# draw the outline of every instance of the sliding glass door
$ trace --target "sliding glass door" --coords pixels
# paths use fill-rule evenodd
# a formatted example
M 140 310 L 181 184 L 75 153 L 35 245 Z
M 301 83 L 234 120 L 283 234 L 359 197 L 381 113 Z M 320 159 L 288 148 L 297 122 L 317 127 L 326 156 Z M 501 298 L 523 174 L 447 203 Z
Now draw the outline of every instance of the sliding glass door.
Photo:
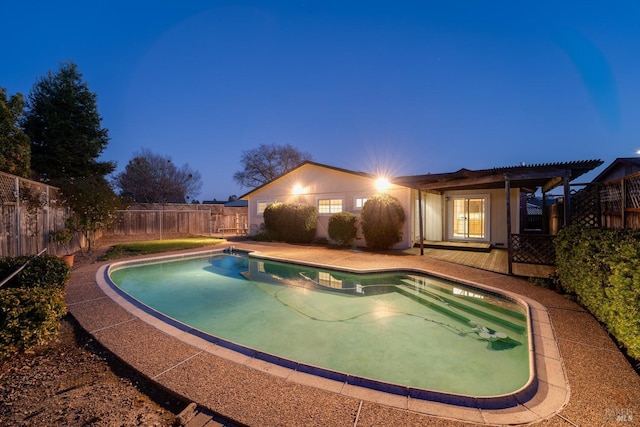
M 451 239 L 478 240 L 486 240 L 488 236 L 488 197 L 452 197 L 450 200 L 450 220 L 449 235 Z

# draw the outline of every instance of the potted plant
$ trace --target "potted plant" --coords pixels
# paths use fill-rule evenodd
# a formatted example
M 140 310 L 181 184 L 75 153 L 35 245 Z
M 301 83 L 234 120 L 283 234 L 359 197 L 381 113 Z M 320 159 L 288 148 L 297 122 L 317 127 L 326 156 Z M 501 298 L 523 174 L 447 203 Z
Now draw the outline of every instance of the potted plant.
M 64 228 L 59 230 L 50 232 L 49 235 L 50 240 L 57 245 L 62 246 L 65 252 L 60 256 L 70 267 L 73 266 L 74 258 L 74 253 L 70 252 L 69 243 L 71 242 L 73 235 L 68 228 Z

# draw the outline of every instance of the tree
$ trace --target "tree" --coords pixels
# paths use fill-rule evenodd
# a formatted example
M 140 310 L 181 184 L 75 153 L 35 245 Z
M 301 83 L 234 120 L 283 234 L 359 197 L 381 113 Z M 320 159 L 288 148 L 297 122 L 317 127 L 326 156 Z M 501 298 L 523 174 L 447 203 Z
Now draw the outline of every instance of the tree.
M 202 184 L 200 172 L 192 170 L 187 163 L 178 169 L 169 157 L 156 154 L 147 149 L 143 149 L 132 158 L 123 171 L 115 176 L 114 183 L 120 190 L 120 195 L 124 198 L 141 203 L 185 203 L 188 198 L 194 198 L 200 191 Z
M 114 192 L 108 181 L 103 176 L 95 176 L 82 179 L 72 180 L 68 183 L 67 189 L 64 193 L 65 203 L 72 209 L 73 215 L 67 220 L 67 225 L 70 230 L 79 232 L 84 236 L 88 244 L 88 250 L 91 250 L 95 235 L 97 231 L 111 224 L 116 218 L 116 210 L 124 208 L 122 201 Z
M 239 184 L 244 187 L 255 188 L 273 180 L 297 167 L 305 161 L 311 160 L 311 156 L 309 153 L 301 152 L 288 144 L 283 146 L 272 144 L 271 145 L 263 144 L 256 148 L 242 152 L 241 163 L 244 169 L 235 173 L 233 179 Z
M 104 177 L 115 170 L 115 162 L 99 162 L 98 159 L 107 145 L 109 140 L 107 129 L 101 127 L 101 118 L 97 111 L 96 95 L 89 90 L 88 84 L 84 82 L 76 64 L 70 62 L 62 64 L 55 74 L 49 71 L 46 76 L 36 81 L 29 96 L 28 108 L 21 126 L 31 140 L 31 167 L 35 174 L 41 179 L 63 187 L 71 180 L 90 177 Z
M 5 89 L 0 86 L 0 170 L 5 172 L 24 177 L 28 177 L 30 173 L 31 150 L 29 137 L 19 128 L 19 123 L 22 118 L 26 103 L 22 94 L 18 93 L 7 98 L 7 93 Z

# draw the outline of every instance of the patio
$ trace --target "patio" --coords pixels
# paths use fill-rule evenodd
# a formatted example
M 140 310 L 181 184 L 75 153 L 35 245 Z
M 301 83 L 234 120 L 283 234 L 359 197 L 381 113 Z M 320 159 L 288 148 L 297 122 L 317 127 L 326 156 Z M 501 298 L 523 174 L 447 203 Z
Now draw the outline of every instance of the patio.
M 504 274 L 508 274 L 508 249 L 492 248 L 488 251 L 471 250 L 463 249 L 452 246 L 447 248 L 442 248 L 424 247 L 423 252 L 425 257 L 429 257 L 456 264 L 463 265 Z M 556 271 L 554 266 L 533 264 L 513 263 L 513 275 L 528 278 L 547 278 Z M 412 248 L 405 251 L 410 254 L 416 255 L 420 255 L 420 248 Z M 440 242 L 441 246 L 448 242 Z
M 68 308 L 81 325 L 106 347 L 149 378 L 189 400 L 244 425 L 326 426 L 421 425 L 519 424 L 538 423 L 555 426 L 578 425 L 621 425 L 617 420 L 640 416 L 640 378 L 597 321 L 573 302 L 550 290 L 535 286 L 523 279 L 441 260 L 429 255 L 417 256 L 407 253 L 373 254 L 355 250 L 336 250 L 319 247 L 243 242 L 234 245 L 239 248 L 258 251 L 269 257 L 358 269 L 373 269 L 381 266 L 422 269 L 515 293 L 533 301 L 541 317 L 534 316 L 534 328 L 547 328 L 548 333 L 535 340 L 535 354 L 544 356 L 538 367 L 540 373 L 538 391 L 534 398 L 507 409 L 487 410 L 430 402 L 365 390 L 346 384 L 336 385 L 326 379 L 302 374 L 233 352 L 193 338 L 183 331 L 174 336 L 165 331 L 166 325 L 152 324 L 155 318 L 143 312 L 134 314 L 106 294 L 97 284 L 96 274 L 103 264 L 93 264 L 74 270 L 67 292 Z M 548 323 L 541 325 L 544 315 L 548 316 Z M 564 388 L 563 376 L 569 383 Z

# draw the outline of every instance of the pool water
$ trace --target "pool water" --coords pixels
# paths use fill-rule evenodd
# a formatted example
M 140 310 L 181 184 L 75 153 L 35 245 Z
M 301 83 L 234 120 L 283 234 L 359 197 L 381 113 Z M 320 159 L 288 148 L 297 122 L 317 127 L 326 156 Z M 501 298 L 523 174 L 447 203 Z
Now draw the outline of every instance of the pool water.
M 492 293 L 426 275 L 407 272 L 380 273 L 363 275 L 270 261 L 244 256 L 219 254 L 211 256 L 118 267 L 109 272 L 111 279 L 125 292 L 150 307 L 185 324 L 224 340 L 290 360 L 378 381 L 421 389 L 471 396 L 495 396 L 516 392 L 530 380 L 526 311 L 516 303 Z

